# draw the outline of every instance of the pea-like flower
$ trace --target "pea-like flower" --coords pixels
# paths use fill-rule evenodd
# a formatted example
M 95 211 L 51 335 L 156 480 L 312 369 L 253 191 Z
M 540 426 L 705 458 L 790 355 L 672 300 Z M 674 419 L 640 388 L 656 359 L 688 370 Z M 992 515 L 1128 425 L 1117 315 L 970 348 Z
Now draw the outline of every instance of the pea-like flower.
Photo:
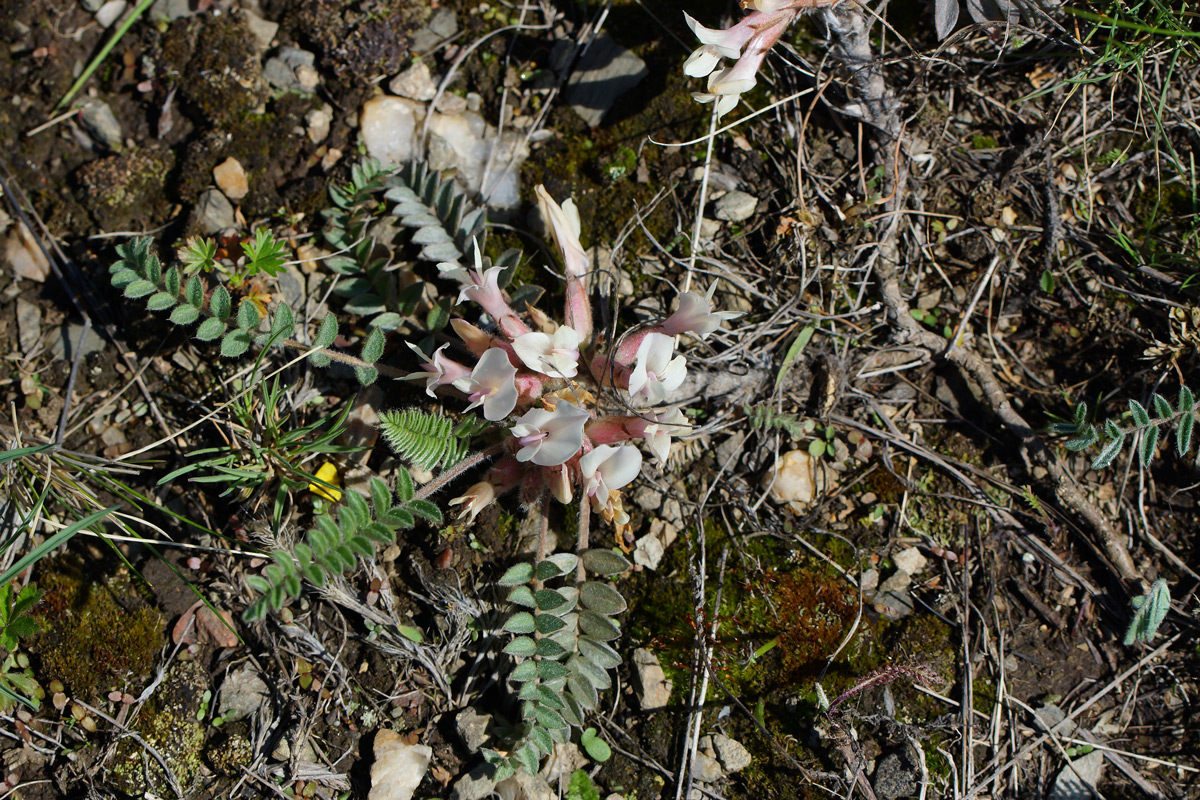
M 527 368 L 538 373 L 554 377 L 572 378 L 577 375 L 580 343 L 580 336 L 572 327 L 564 325 L 557 328 L 553 336 L 540 332 L 527 333 L 514 339 L 512 345 L 515 352 Z
M 473 522 L 480 512 L 495 499 L 496 494 L 494 485 L 487 481 L 482 481 L 470 487 L 464 495 L 449 501 L 449 506 L 462 505 L 463 507 L 460 512 L 460 520 L 465 519 L 467 524 Z
M 661 333 L 671 336 L 687 333 L 697 336 L 702 340 L 721 327 L 724 321 L 734 319 L 741 316 L 740 312 L 729 311 L 713 312 L 711 302 L 716 286 L 715 281 L 704 296 L 693 292 L 686 292 L 680 295 L 678 308 L 660 326 Z
M 684 414 L 677 408 L 664 411 L 652 411 L 649 415 L 654 421 L 646 421 L 640 432 L 646 444 L 660 462 L 665 463 L 669 457 L 672 436 L 680 436 L 690 431 L 691 426 Z
M 558 401 L 553 411 L 542 408 L 532 409 L 524 414 L 510 430 L 520 447 L 515 456 L 519 462 L 529 462 L 541 466 L 559 466 L 575 456 L 582 447 L 584 435 L 583 428 L 589 417 L 588 413 L 565 401 Z
M 459 380 L 470 377 L 472 371 L 465 366 L 443 355 L 443 351 L 448 348 L 450 344 L 445 344 L 438 348 L 430 359 L 419 348 L 410 342 L 406 342 L 407 346 L 419 356 L 423 362 L 424 371 L 411 373 L 403 378 L 407 380 L 415 380 L 426 379 L 426 392 L 431 397 L 435 397 L 434 390 L 438 386 L 455 384 Z
M 599 445 L 580 458 L 580 469 L 584 482 L 583 492 L 600 509 L 610 509 L 610 493 L 627 485 L 638 476 L 642 463 L 642 455 L 637 448 L 626 446 Z
M 672 337 L 661 333 L 653 332 L 646 335 L 638 348 L 635 365 L 630 377 L 628 390 L 631 395 L 644 394 L 651 404 L 663 403 L 668 393 L 678 388 L 682 383 L 686 375 L 686 358 L 681 355 L 671 359 L 674 349 L 674 341 Z
M 514 409 L 517 401 L 518 393 L 515 382 L 517 370 L 510 362 L 506 352 L 499 348 L 491 348 L 484 353 L 468 377 L 456 381 L 455 386 L 468 395 L 471 402 L 467 410 L 482 406 L 485 418 L 490 421 L 498 421 L 507 417 Z

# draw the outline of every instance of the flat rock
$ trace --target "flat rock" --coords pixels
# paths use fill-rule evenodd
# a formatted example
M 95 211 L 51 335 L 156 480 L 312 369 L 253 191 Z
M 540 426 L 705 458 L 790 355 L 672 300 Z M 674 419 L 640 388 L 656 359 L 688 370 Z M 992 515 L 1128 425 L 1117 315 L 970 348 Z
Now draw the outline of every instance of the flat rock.
M 365 103 L 360 112 L 360 134 L 362 142 L 370 156 L 385 165 L 400 165 L 413 158 L 416 128 L 424 115 L 424 106 L 409 99 L 386 96 L 376 96 Z
M 496 787 L 496 781 L 489 777 L 495 772 L 490 765 L 484 763 L 478 765 L 469 772 L 461 776 L 454 784 L 450 793 L 451 800 L 481 800 L 491 797 Z
M 821 493 L 827 489 L 831 477 L 824 464 L 810 455 L 806 450 L 792 450 L 782 455 L 775 466 L 764 476 L 764 486 L 770 486 L 769 496 L 772 501 L 778 504 L 794 504 L 802 508 L 811 505 Z
M 89 354 L 103 350 L 106 343 L 99 331 L 94 327 L 89 328 L 80 345 L 80 337 L 83 333 L 83 324 L 73 322 L 61 326 L 57 335 L 50 341 L 50 354 L 54 359 L 73 360 L 76 348 L 79 347 L 81 357 L 85 357 Z
M 459 27 L 455 13 L 443 5 L 434 11 L 426 25 L 413 34 L 410 46 L 412 51 L 419 54 L 423 54 L 432 50 L 444 41 L 458 32 Z
M 927 566 L 927 560 L 916 547 L 910 547 L 893 555 L 892 560 L 897 569 L 905 572 L 911 576 L 918 575 Z
M 726 193 L 714 203 L 714 214 L 717 219 L 735 223 L 744 221 L 753 215 L 757 207 L 758 199 L 745 192 L 735 190 Z
M 33 235 L 23 223 L 17 222 L 10 230 L 5 242 L 5 256 L 14 274 L 18 277 L 40 283 L 44 282 L 50 273 L 50 264 Z
M 266 61 L 262 69 L 263 78 L 275 88 L 283 90 L 310 91 L 315 87 L 315 54 L 292 46 L 284 46 L 279 49 L 277 53 Z
M 574 111 L 591 127 L 597 127 L 618 97 L 633 88 L 649 74 L 644 60 L 619 44 L 607 34 L 602 34 L 593 40 L 575 66 L 567 85 L 566 99 Z
M 109 2 L 104 3 L 95 13 L 96 22 L 103 28 L 108 29 L 119 20 L 128 8 L 128 4 L 127 0 L 109 0 Z
M 41 336 L 42 311 L 39 306 L 30 302 L 23 297 L 17 296 L 16 314 L 20 351 L 22 355 L 32 354 Z
M 720 764 L 717 759 L 703 752 L 696 752 L 692 768 L 692 774 L 695 780 L 706 783 L 715 783 L 725 776 Z
M 494 793 L 504 800 L 556 800 L 557 794 L 541 776 L 531 775 L 519 770 L 516 774 L 495 785 Z
M 193 0 L 156 0 L 150 11 L 151 19 L 163 19 L 170 21 L 194 15 L 198 8 L 193 6 Z
M 248 191 L 248 183 L 246 174 L 240 162 L 231 157 L 216 166 L 213 170 L 213 178 L 217 186 L 228 199 L 236 201 L 244 198 Z
M 193 212 L 194 227 L 202 234 L 213 234 L 234 226 L 236 221 L 233 206 L 223 193 L 217 189 L 209 189 L 202 193 Z
M 719 734 L 713 734 L 711 738 L 711 746 L 726 773 L 735 773 L 749 766 L 752 760 L 751 756 L 746 748 L 739 742 L 729 737 Z
M 472 707 L 468 707 L 455 716 L 455 727 L 459 737 L 470 752 L 474 753 L 479 751 L 489 738 L 487 731 L 492 719 L 490 715 L 481 714 Z
M 640 538 L 636 542 L 633 558 L 634 563 L 651 570 L 656 570 L 666 552 L 662 543 L 656 535 L 649 533 Z
M 873 788 L 879 800 L 898 800 L 916 796 L 920 787 L 920 772 L 907 758 L 898 753 L 889 753 L 878 762 L 873 779 Z
M 547 757 L 538 773 L 549 785 L 556 785 L 560 779 L 566 784 L 573 772 L 586 766 L 589 762 L 588 757 L 582 753 L 578 745 L 570 742 L 562 743 L 555 743 L 553 752 Z
M 432 749 L 426 745 L 416 744 L 410 745 L 397 733 L 389 729 L 382 729 L 376 735 L 374 746 L 374 762 L 371 769 L 371 788 L 367 800 L 410 800 L 427 772 L 432 758 Z
M 91 137 L 98 142 L 111 150 L 120 150 L 122 145 L 122 127 L 108 104 L 97 98 L 89 98 L 84 103 L 80 112 L 80 121 Z
M 269 694 L 268 688 L 257 672 L 251 665 L 248 664 L 229 672 L 221 686 L 218 708 L 218 716 L 226 722 L 230 722 L 245 718 L 258 711 L 261 703 Z
M 1050 794 L 1050 800 L 1089 800 L 1096 795 L 1094 790 L 1101 780 L 1105 761 L 1104 753 L 1098 750 L 1094 750 L 1073 760 L 1061 769 L 1056 778 Z
M 246 26 L 255 41 L 256 47 L 260 55 L 264 54 L 269 50 L 280 27 L 279 23 L 268 20 L 244 8 L 241 13 Z
M 310 110 L 305 117 L 306 132 L 309 139 L 313 144 L 319 144 L 326 139 L 330 131 L 333 119 L 332 108 L 326 104 L 320 108 Z
M 435 97 L 437 90 L 437 84 L 426 61 L 422 60 L 415 62 L 412 66 L 398 74 L 389 82 L 388 87 L 391 93 L 398 96 L 421 101 L 430 101 Z
M 667 707 L 673 687 L 672 681 L 667 680 L 658 660 L 654 653 L 644 648 L 638 648 L 633 652 L 634 684 L 639 706 L 644 710 L 650 710 Z

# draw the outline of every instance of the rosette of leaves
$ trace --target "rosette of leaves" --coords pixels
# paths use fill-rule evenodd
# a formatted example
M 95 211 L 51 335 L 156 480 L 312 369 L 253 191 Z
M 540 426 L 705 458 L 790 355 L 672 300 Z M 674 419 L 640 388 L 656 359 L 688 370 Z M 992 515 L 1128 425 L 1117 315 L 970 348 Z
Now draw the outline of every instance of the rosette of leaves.
M 520 661 L 509 677 L 519 686 L 523 735 L 506 756 L 492 750 L 484 753 L 503 778 L 518 768 L 535 775 L 542 758 L 552 752 L 555 743 L 568 741 L 573 729 L 582 727 L 585 713 L 597 706 L 600 692 L 611 687 L 611 673 L 622 661 L 611 643 L 621 636 L 616 617 L 628 607 L 624 598 L 611 583 L 587 579 L 553 589 L 546 584 L 576 577 L 580 566 L 584 575 L 611 576 L 625 572 L 631 564 L 614 550 L 592 549 L 578 555 L 567 553 L 555 554 L 537 564 L 521 563 L 510 568 L 500 579 L 500 585 L 510 587 L 506 602 L 514 609 L 502 628 L 513 637 L 503 650 Z
M 352 571 L 357 567 L 359 559 L 373 557 L 376 544 L 394 543 L 397 531 L 412 528 L 418 516 L 437 524 L 442 523 L 442 515 L 435 503 L 416 497 L 413 482 L 406 470 L 399 470 L 397 485 L 398 505 L 392 502 L 393 494 L 379 477 L 370 480 L 371 504 L 356 491 L 348 491 L 335 519 L 331 514 L 321 514 L 316 518 L 315 527 L 308 531 L 304 541 L 295 543 L 290 549 L 276 549 L 270 553 L 273 563 L 267 566 L 261 575 L 247 575 L 247 585 L 263 595 L 249 606 L 242 616 L 247 621 L 253 621 L 281 608 L 288 599 L 298 597 L 306 581 L 320 588 L 332 577 Z
M 1091 468 L 1095 470 L 1103 469 L 1111 464 L 1123 449 L 1127 439 L 1132 442 L 1133 455 L 1143 467 L 1148 467 L 1152 462 L 1164 431 L 1175 425 L 1175 450 L 1182 457 L 1190 452 L 1195 420 L 1196 403 L 1192 391 L 1186 386 L 1181 386 L 1175 408 L 1162 394 L 1154 393 L 1152 401 L 1154 416 L 1138 401 L 1129 399 L 1129 417 L 1134 425 L 1126 429 L 1116 419 L 1108 418 L 1103 425 L 1105 443 L 1092 462 Z M 1088 423 L 1087 404 L 1080 402 L 1075 408 L 1073 421 L 1052 424 L 1051 431 L 1072 437 L 1065 444 L 1069 450 L 1078 452 L 1086 450 L 1099 442 L 1102 436 L 1095 425 Z
M 317 348 L 308 358 L 316 366 L 327 366 L 332 358 L 324 351 L 332 345 L 338 335 L 338 320 L 330 314 L 323 318 L 311 346 L 293 340 L 297 320 L 290 306 L 277 303 L 273 314 L 265 314 L 256 303 L 245 300 L 235 303 L 234 298 L 225 286 L 218 284 L 210 290 L 198 275 L 185 278 L 178 267 L 165 268 L 152 249 L 152 239 L 143 236 L 116 247 L 120 259 L 110 266 L 110 281 L 128 299 L 145 298 L 148 310 L 169 313 L 170 322 L 180 326 L 197 325 L 196 338 L 202 341 L 220 341 L 220 355 L 230 358 L 242 356 L 251 346 L 262 347 L 272 344 L 281 344 L 300 349 Z M 364 338 L 360 358 L 364 364 L 354 368 L 361 384 L 368 385 L 377 379 L 378 371 L 372 366 L 384 353 L 385 333 L 376 327 Z

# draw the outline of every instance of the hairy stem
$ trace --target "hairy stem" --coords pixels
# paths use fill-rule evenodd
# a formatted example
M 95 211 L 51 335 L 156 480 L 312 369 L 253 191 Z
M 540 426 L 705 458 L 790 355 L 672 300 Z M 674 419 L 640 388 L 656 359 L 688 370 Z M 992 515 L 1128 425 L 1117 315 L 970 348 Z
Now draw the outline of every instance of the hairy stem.
M 504 445 L 503 441 L 477 453 L 471 454 L 454 465 L 444 470 L 414 494 L 414 499 L 427 499 L 432 495 L 468 470 L 500 452 Z

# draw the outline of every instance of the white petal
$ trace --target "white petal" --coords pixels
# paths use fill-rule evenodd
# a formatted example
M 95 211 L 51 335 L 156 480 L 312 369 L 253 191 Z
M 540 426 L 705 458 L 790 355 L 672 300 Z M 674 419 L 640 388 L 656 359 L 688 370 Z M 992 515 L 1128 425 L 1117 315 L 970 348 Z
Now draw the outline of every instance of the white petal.
M 683 70 L 686 75 L 693 77 L 705 77 L 712 73 L 720 63 L 722 55 L 709 45 L 705 45 L 692 52 L 685 62 Z
M 619 489 L 629 484 L 639 475 L 642 464 L 642 455 L 636 448 L 627 446 L 620 446 L 600 467 L 605 483 L 609 489 Z
M 552 345 L 551 336 L 537 331 L 517 336 L 513 343 L 513 349 L 526 367 L 541 374 L 547 374 L 546 360 Z

